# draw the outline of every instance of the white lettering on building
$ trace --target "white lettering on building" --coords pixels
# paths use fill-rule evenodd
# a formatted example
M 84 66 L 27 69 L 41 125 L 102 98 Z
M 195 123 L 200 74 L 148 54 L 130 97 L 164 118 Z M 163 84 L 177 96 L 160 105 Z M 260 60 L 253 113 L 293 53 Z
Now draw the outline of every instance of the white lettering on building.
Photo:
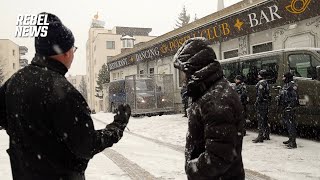
M 150 59 L 154 57 L 159 56 L 160 53 L 158 47 L 154 47 L 154 48 L 149 49 L 136 54 L 136 57 L 137 61 L 141 61 L 145 59 Z
M 251 28 L 256 26 L 261 25 L 265 23 L 267 23 L 283 18 L 277 13 L 279 9 L 278 6 L 274 5 L 267 8 L 270 10 L 266 12 L 263 10 L 261 10 L 260 15 L 259 13 L 260 17 L 258 20 L 257 15 L 257 13 L 252 13 L 248 14 L 249 20 L 250 20 Z
M 123 67 L 128 65 L 128 63 L 127 58 L 123 58 L 125 59 L 121 59 L 121 60 L 110 63 L 108 66 L 109 71 L 111 71 L 118 68 Z

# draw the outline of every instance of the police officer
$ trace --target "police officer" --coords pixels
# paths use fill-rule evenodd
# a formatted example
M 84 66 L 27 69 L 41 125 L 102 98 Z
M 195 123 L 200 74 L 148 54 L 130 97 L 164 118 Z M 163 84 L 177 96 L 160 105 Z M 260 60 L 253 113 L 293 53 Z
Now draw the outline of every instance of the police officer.
M 245 119 L 247 119 L 247 109 L 246 105 L 247 105 L 249 101 L 247 93 L 246 85 L 243 81 L 243 76 L 239 75 L 238 74 L 235 78 L 235 84 L 234 88 L 235 90 L 239 95 L 240 100 L 242 105 L 243 105 L 243 114 Z M 246 134 L 246 130 L 244 128 L 244 135 Z
M 287 145 L 288 148 L 297 148 L 296 139 L 296 123 L 294 117 L 294 113 L 295 108 L 298 104 L 298 95 L 297 90 L 298 88 L 296 84 L 294 83 L 293 78 L 293 74 L 289 72 L 288 72 L 283 75 L 283 78 L 284 84 L 282 88 L 279 92 L 278 100 L 278 104 L 281 108 L 283 113 L 283 120 L 285 124 L 288 131 L 289 136 L 289 140 L 287 141 L 282 142 Z
M 264 141 L 262 140 L 270 140 L 269 133 L 270 135 L 270 129 L 268 123 L 268 106 L 271 98 L 270 97 L 270 90 L 269 85 L 266 79 L 267 77 L 267 71 L 265 70 L 260 70 L 258 74 L 259 81 L 256 85 L 256 98 L 255 107 L 257 112 L 258 130 L 258 136 L 256 139 L 252 140 L 254 144 L 255 143 L 259 143 Z

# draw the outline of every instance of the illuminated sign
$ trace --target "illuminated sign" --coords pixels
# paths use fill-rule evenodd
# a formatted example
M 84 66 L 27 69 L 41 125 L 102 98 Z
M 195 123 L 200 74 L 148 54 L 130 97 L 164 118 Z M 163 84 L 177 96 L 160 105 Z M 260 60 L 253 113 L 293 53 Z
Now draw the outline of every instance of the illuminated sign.
M 231 15 L 226 16 L 221 19 L 211 22 L 204 26 L 193 29 L 186 33 L 180 34 L 165 41 L 154 45 L 155 46 L 150 47 L 126 56 L 127 58 L 132 60 L 126 64 L 126 66 L 135 64 L 139 61 L 148 61 L 172 55 L 174 55 L 184 42 L 189 39 L 195 37 L 205 37 L 213 43 L 221 42 L 238 37 L 253 33 L 270 29 L 306 19 L 318 16 L 320 15 L 319 0 L 270 0 Z M 119 66 L 116 69 L 124 66 Z M 115 60 L 120 62 L 121 60 Z

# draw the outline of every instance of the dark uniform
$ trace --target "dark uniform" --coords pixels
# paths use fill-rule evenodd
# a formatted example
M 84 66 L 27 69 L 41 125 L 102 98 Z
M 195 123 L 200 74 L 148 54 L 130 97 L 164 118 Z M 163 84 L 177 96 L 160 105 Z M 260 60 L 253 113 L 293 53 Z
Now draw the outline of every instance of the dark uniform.
M 248 104 L 249 100 L 247 93 L 248 93 L 247 90 L 246 85 L 243 81 L 243 77 L 241 75 L 237 75 L 235 79 L 235 80 L 239 80 L 240 81 L 236 81 L 234 88 L 237 93 L 238 93 L 241 103 L 243 107 L 243 116 L 246 120 L 247 118 L 247 109 L 246 105 Z M 244 127 L 244 131 L 243 134 L 246 135 L 246 131 Z
M 294 117 L 295 112 L 295 108 L 298 104 L 298 95 L 297 91 L 298 87 L 297 86 L 294 82 L 293 79 L 293 75 L 289 72 L 285 74 L 283 79 L 285 83 L 279 93 L 279 99 L 278 104 L 281 108 L 283 113 L 283 121 L 285 124 L 288 131 L 289 136 L 289 140 L 282 143 L 287 144 L 288 148 L 295 148 L 297 147 L 296 142 L 296 123 Z
M 256 100 L 255 105 L 257 113 L 258 129 L 258 133 L 259 133 L 257 138 L 253 140 L 254 143 L 263 142 L 263 140 L 270 140 L 269 133 L 270 135 L 270 128 L 268 124 L 268 109 L 270 98 L 270 88 L 268 83 L 266 79 L 267 72 L 264 70 L 260 70 L 259 75 L 260 80 L 256 85 Z
M 236 85 L 234 87 L 235 91 L 239 94 L 239 96 L 241 103 L 242 104 L 244 109 L 244 113 L 243 113 L 245 118 L 247 118 L 247 110 L 246 106 L 248 103 L 249 102 L 247 92 L 248 94 L 246 85 L 243 81 L 243 80 L 242 76 L 239 75 L 234 79 L 242 81 L 238 83 L 236 81 Z

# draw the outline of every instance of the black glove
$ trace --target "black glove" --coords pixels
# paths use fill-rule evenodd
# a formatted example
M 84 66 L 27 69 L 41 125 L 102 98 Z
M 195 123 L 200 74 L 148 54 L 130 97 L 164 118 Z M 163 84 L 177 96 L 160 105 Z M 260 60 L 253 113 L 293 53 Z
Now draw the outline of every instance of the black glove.
M 131 116 L 131 109 L 129 105 L 128 104 L 124 105 L 122 105 L 122 104 L 118 106 L 116 114 L 114 117 L 114 122 L 120 125 L 125 127 L 128 124 L 130 116 Z

